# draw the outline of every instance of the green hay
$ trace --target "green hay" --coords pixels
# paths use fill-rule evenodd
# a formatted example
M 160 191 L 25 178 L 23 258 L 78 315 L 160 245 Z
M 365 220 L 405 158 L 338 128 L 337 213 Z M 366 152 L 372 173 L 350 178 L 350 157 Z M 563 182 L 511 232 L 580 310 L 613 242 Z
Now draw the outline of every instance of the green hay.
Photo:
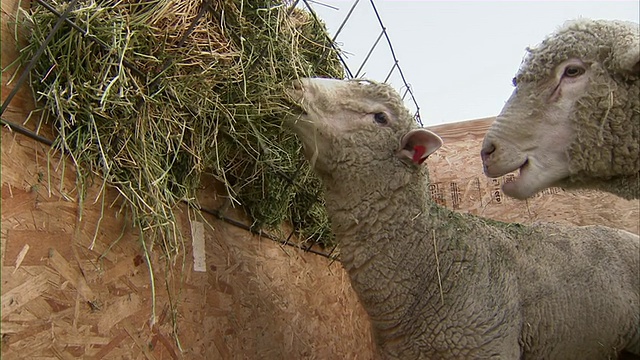
M 187 0 L 113 1 L 83 1 L 71 13 L 70 19 L 94 37 L 109 45 L 108 51 L 66 24 L 57 32 L 32 73 L 32 83 L 38 104 L 42 105 L 45 120 L 54 124 L 58 132 L 54 148 L 70 154 L 77 166 L 79 191 L 82 201 L 85 187 L 96 179 L 116 188 L 129 205 L 135 224 L 145 231 L 145 238 L 160 239 L 167 255 L 177 255 L 181 247 L 174 212 L 178 203 L 184 200 L 197 208 L 196 194 L 202 174 L 209 173 L 225 184 L 232 203 L 242 205 L 254 220 L 254 226 L 275 229 L 288 220 L 304 236 L 322 245 L 331 245 L 332 241 L 317 178 L 313 177 L 301 156 L 301 145 L 291 133 L 282 127 L 282 120 L 291 114 L 292 104 L 284 94 L 285 85 L 296 78 L 310 76 L 343 78 L 343 69 L 325 34 L 325 28 L 305 12 L 278 1 L 214 1 L 190 34 L 189 28 L 201 9 L 201 3 Z M 30 11 L 22 13 L 19 20 L 31 35 L 30 44 L 20 52 L 25 61 L 30 60 L 57 20 L 56 16 L 35 4 Z M 68 3 L 59 1 L 50 3 L 62 13 Z M 124 65 L 128 61 L 143 72 L 142 77 Z

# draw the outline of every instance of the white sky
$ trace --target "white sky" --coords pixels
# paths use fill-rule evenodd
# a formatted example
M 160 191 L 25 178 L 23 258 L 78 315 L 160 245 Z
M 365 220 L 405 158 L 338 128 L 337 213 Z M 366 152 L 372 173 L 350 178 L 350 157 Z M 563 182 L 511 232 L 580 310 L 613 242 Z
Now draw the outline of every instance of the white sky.
M 497 115 L 512 91 L 511 79 L 518 68 L 528 46 L 534 46 L 568 19 L 583 17 L 598 19 L 618 19 L 639 22 L 640 12 L 640 1 L 418 1 L 374 0 L 375 5 L 386 28 L 401 68 L 416 97 L 424 126 L 488 117 Z M 347 64 L 355 74 L 381 31 L 369 0 L 360 0 L 349 20 L 336 39 L 342 49 L 348 53 Z M 325 21 L 331 34 L 335 34 L 355 0 L 315 0 L 310 3 L 320 18 Z M 382 82 L 391 69 L 393 62 L 386 42 L 383 38 L 367 63 L 363 77 Z M 400 90 L 402 83 L 396 70 L 389 82 Z M 412 102 L 406 102 L 411 109 L 416 110 Z

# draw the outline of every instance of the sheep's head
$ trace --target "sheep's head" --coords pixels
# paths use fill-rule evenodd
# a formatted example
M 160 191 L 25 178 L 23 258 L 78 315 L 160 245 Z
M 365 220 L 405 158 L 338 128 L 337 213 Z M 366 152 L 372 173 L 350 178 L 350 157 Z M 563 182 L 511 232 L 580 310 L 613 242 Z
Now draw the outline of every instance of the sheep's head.
M 518 169 L 520 173 L 515 182 L 505 184 L 503 190 L 509 196 L 524 199 L 550 186 L 571 186 L 574 182 L 597 178 L 607 178 L 638 172 L 638 90 L 640 74 L 640 38 L 638 24 L 611 21 L 597 21 L 582 19 L 567 23 L 557 32 L 546 39 L 536 48 L 530 49 L 513 81 L 515 89 L 485 137 L 482 154 L 486 176 L 497 177 Z M 636 166 L 629 165 L 628 154 L 635 157 Z
M 367 81 L 308 78 L 294 82 L 289 92 L 290 96 L 302 106 L 303 114 L 298 118 L 288 120 L 303 144 L 305 154 L 316 172 L 325 177 L 333 175 L 338 168 L 354 167 L 360 170 L 367 166 L 383 166 L 383 162 L 391 161 L 398 164 L 405 164 L 418 168 L 428 156 L 442 145 L 441 139 L 432 132 L 418 127 L 414 119 L 404 105 L 398 93 L 388 85 Z

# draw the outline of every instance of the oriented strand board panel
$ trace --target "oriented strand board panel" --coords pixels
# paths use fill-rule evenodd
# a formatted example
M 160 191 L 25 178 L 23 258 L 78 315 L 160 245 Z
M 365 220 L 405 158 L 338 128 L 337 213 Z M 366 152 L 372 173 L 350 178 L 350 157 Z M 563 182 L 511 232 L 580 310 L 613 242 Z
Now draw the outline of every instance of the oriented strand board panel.
M 150 260 L 155 282 L 152 289 L 149 269 L 138 236 L 138 230 L 128 226 L 115 191 L 107 191 L 104 211 L 100 201 L 92 203 L 99 193 L 95 187 L 89 192 L 81 217 L 75 197 L 73 170 L 67 161 L 64 179 L 60 179 L 63 161 L 54 158 L 48 169 L 45 148 L 31 140 L 2 129 L 2 234 L 1 305 L 2 359 L 75 358 L 114 359 L 372 359 L 373 345 L 368 319 L 351 288 L 346 274 L 340 265 L 313 254 L 304 254 L 210 217 L 201 218 L 184 208 L 179 224 L 185 236 L 184 261 L 167 262 L 160 248 L 147 243 L 152 250 Z M 192 254 L 192 231 L 205 239 L 198 246 L 204 253 Z M 155 293 L 156 313 L 152 315 L 153 289 Z M 199 264 L 194 272 L 194 257 Z
M 159 246 L 148 243 L 155 283 L 152 288 L 149 269 L 138 236 L 138 230 L 128 226 L 115 191 L 107 191 L 105 209 L 89 200 L 80 214 L 74 191 L 73 168 L 67 167 L 64 181 L 59 181 L 60 172 L 52 168 L 50 187 L 47 181 L 47 161 L 43 148 L 32 141 L 2 129 L 2 234 L 1 305 L 2 359 L 73 358 L 117 359 L 372 359 L 373 343 L 368 319 L 350 286 L 349 279 L 339 263 L 311 254 L 306 254 L 259 237 L 208 216 L 201 218 L 185 208 L 178 222 L 184 235 L 184 261 L 167 262 Z M 205 252 L 193 255 L 191 230 L 205 241 L 196 247 Z M 87 198 L 94 199 L 99 194 L 94 187 Z M 155 317 L 152 312 L 153 289 L 155 293 Z M 199 265 L 194 269 L 194 257 Z
M 441 204 L 456 210 L 503 221 L 529 223 L 540 221 L 550 221 L 581 225 L 599 224 L 623 229 L 638 234 L 640 223 L 639 200 L 626 200 L 611 194 L 589 190 L 568 191 L 558 188 L 550 188 L 527 200 L 518 200 L 505 196 L 500 188 L 502 184 L 514 178 L 515 172 L 496 179 L 487 178 L 483 172 L 480 152 L 483 139 L 494 118 L 476 120 L 435 126 L 428 128 L 443 137 L 444 146 L 427 159 L 430 175 L 432 197 Z

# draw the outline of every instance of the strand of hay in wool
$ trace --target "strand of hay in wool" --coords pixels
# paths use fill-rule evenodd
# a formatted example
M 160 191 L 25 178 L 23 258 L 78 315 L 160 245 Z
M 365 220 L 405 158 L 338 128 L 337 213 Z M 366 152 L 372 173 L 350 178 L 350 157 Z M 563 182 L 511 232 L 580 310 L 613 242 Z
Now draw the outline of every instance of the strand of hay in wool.
M 606 111 L 602 118 L 599 130 L 599 141 L 598 145 L 601 145 L 604 140 L 603 136 L 604 130 L 604 126 L 607 120 L 608 116 L 609 113 L 614 104 L 614 99 L 613 90 L 610 90 L 609 93 L 609 106 L 608 106 Z
M 441 300 L 444 305 L 444 299 L 442 285 L 440 272 L 439 267 L 438 251 L 436 241 L 435 229 L 432 229 L 432 234 L 436 264 L 436 272 L 437 272 L 439 288 Z

